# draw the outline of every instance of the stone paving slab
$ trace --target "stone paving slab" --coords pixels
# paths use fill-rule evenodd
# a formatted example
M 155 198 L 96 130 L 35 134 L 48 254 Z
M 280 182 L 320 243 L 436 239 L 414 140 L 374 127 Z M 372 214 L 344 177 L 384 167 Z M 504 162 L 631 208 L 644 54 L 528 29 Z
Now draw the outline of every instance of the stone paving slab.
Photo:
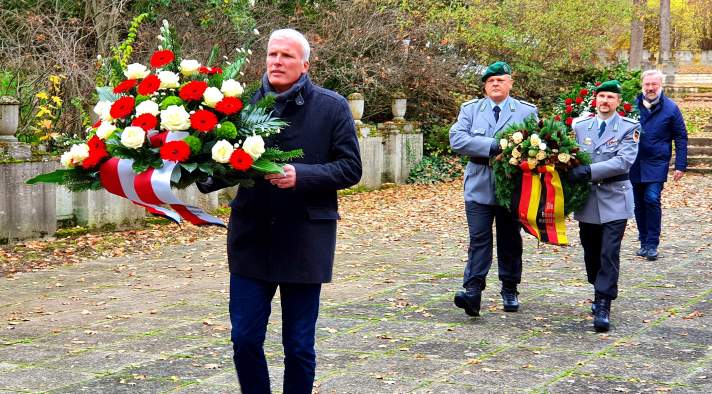
M 622 248 L 620 294 L 612 308 L 613 330 L 605 334 L 593 333 L 590 312 L 591 287 L 586 281 L 576 222 L 568 222 L 572 247 L 541 245 L 525 235 L 524 274 L 520 287 L 522 307 L 518 313 L 502 312 L 494 263 L 484 295 L 482 315 L 473 319 L 452 305 L 452 296 L 460 287 L 467 246 L 465 217 L 462 212 L 452 213 L 445 228 L 425 229 L 408 234 L 340 233 L 334 282 L 324 286 L 317 330 L 317 393 L 513 393 L 664 392 L 687 393 L 712 392 L 712 203 L 712 177 L 692 176 L 682 179 L 700 186 L 689 199 L 700 202 L 687 207 L 665 208 L 661 258 L 653 263 L 634 256 L 637 247 L 635 222 L 630 220 Z M 225 265 L 224 236 L 167 249 L 159 256 L 110 258 L 0 279 L 0 394 L 35 392 L 62 393 L 239 393 L 232 359 L 227 308 L 228 278 Z M 280 392 L 283 373 L 279 300 L 277 293 L 265 343 L 273 391 Z M 452 200 L 430 201 L 449 213 Z

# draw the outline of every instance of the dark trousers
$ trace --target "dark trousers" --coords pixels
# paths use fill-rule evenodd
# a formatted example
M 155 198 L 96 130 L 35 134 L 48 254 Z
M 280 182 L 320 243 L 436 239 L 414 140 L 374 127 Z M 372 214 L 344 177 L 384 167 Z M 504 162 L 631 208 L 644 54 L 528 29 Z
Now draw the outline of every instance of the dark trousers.
M 620 248 L 626 226 L 627 220 L 623 219 L 601 224 L 595 224 L 579 222 L 580 238 L 584 251 L 584 257 L 587 274 L 588 282 L 594 285 L 596 295 L 608 299 L 613 300 L 617 298 L 620 263 Z
M 635 216 L 639 234 L 638 238 L 642 247 L 653 248 L 658 248 L 661 229 L 661 220 L 662 216 L 661 201 L 661 193 L 665 184 L 661 182 L 653 182 L 651 183 L 633 183 L 635 207 Z
M 279 285 L 282 313 L 282 339 L 285 355 L 284 363 L 285 367 L 283 387 L 284 394 L 311 394 L 316 369 L 315 336 L 315 328 L 318 312 L 321 284 L 292 284 L 268 282 L 231 274 L 230 279 L 230 295 L 229 308 L 232 327 L 231 336 L 234 352 L 233 357 L 242 393 L 248 394 L 259 393 L 270 393 L 270 383 L 267 365 L 263 348 L 268 321 L 271 311 L 271 301 Z
M 463 287 L 467 288 L 479 286 L 483 290 L 486 285 L 486 277 L 491 266 L 493 255 L 493 237 L 492 224 L 496 222 L 497 246 L 499 278 L 505 287 L 514 287 L 521 282 L 522 266 L 522 241 L 520 233 L 521 225 L 508 209 L 500 206 L 480 204 L 476 202 L 466 201 L 465 205 L 470 239 L 468 253 L 468 261 L 464 272 Z

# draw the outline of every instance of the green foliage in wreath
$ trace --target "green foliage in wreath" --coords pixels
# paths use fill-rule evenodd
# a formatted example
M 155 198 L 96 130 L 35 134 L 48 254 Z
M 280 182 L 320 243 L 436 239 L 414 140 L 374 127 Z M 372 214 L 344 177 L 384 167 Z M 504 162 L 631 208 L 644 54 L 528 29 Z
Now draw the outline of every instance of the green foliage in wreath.
M 565 215 L 580 209 L 585 205 L 591 187 L 588 182 L 579 182 L 571 183 L 566 180 L 565 173 L 573 167 L 592 163 L 588 153 L 580 149 L 573 134 L 568 131 L 564 123 L 551 119 L 537 121 L 533 116 L 528 118 L 522 123 L 513 124 L 498 133 L 496 137 L 499 141 L 503 151 L 494 159 L 492 164 L 495 181 L 495 194 L 499 204 L 506 207 L 510 207 L 515 186 L 521 179 L 522 171 L 519 166 L 523 161 L 528 161 L 532 165 L 538 166 L 553 165 L 560 175 L 565 202 L 564 207 Z

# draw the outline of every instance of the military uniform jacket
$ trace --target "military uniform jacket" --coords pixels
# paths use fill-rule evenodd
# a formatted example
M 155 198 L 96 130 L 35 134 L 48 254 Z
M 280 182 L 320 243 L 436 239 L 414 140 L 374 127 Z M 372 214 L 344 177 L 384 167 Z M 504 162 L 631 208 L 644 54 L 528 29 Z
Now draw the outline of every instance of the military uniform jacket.
M 637 121 L 614 114 L 610 119 L 606 120 L 606 129 L 601 138 L 598 137 L 599 127 L 595 117 L 580 121 L 574 127 L 577 141 L 581 148 L 590 154 L 592 159 L 591 170 L 591 189 L 589 197 L 584 207 L 575 213 L 575 219 L 582 222 L 600 224 L 632 217 L 634 212 L 634 202 L 631 182 L 627 180 L 608 182 L 607 178 L 628 174 L 629 170 L 637 156 L 640 129 Z
M 497 132 L 502 130 L 511 123 L 520 123 L 530 116 L 537 118 L 537 108 L 529 103 L 509 97 L 500 105 L 501 110 L 498 121 L 495 121 L 490 100 L 486 98 L 468 101 L 462 104 L 457 122 L 451 127 L 449 136 L 452 149 L 457 153 L 476 158 L 488 158 L 491 145 Z M 468 162 L 464 176 L 464 200 L 490 205 L 497 205 L 494 190 L 494 179 L 490 166 Z

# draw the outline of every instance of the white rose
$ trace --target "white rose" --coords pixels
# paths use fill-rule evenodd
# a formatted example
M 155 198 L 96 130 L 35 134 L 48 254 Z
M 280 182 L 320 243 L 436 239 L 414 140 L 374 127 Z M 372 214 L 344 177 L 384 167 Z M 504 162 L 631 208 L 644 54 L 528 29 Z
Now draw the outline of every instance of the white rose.
M 512 150 L 512 156 L 515 158 L 520 158 L 521 156 L 521 151 L 517 148 L 516 148 Z
M 225 97 L 240 97 L 243 92 L 243 87 L 239 82 L 232 79 L 227 80 L 223 81 L 220 91 L 224 94 Z
M 213 160 L 219 163 L 228 163 L 232 154 L 235 151 L 231 143 L 225 140 L 219 140 L 212 148 L 211 152 Z
M 125 69 L 124 74 L 127 79 L 140 79 L 144 78 L 150 74 L 150 72 L 147 67 L 139 63 L 128 64 L 126 71 Z
M 95 133 L 97 137 L 101 139 L 101 140 L 105 140 L 111 136 L 114 132 L 116 130 L 116 126 L 108 122 L 101 122 Z
M 560 153 L 558 156 L 558 158 L 559 162 L 564 163 L 568 163 L 570 159 L 570 155 L 566 153 Z
M 546 159 L 547 155 L 545 151 L 541 150 L 536 154 L 536 159 L 538 160 L 542 160 Z
M 193 75 L 197 74 L 198 70 L 201 65 L 197 60 L 189 59 L 185 59 L 180 62 L 179 68 L 182 75 L 187 76 Z
M 137 116 L 147 113 L 156 116 L 160 113 L 159 105 L 155 102 L 150 100 L 145 100 L 136 106 L 135 111 Z
M 533 146 L 537 146 L 542 142 L 540 138 L 537 134 L 532 134 L 530 137 L 530 141 L 532 145 Z
M 183 106 L 172 105 L 160 112 L 161 124 L 162 128 L 173 131 L 189 129 L 191 125 L 190 120 L 190 114 L 185 110 Z
M 113 102 L 107 101 L 99 101 L 93 109 L 94 113 L 99 116 L 103 120 L 109 122 L 113 120 L 110 114 L 110 110 Z
M 523 139 L 523 134 L 520 132 L 515 132 L 512 136 L 513 142 L 517 144 L 521 143 Z
M 179 76 L 171 71 L 162 71 L 158 73 L 158 77 L 160 81 L 160 85 L 159 89 L 178 88 L 179 86 Z
M 537 159 L 535 158 L 530 158 L 526 160 L 532 169 L 536 167 L 538 163 Z
M 246 138 L 242 146 L 243 150 L 251 156 L 255 161 L 265 152 L 264 141 L 261 136 L 254 135 Z
M 133 126 L 129 126 L 124 129 L 121 136 L 121 144 L 129 148 L 136 149 L 140 148 L 143 144 L 145 140 L 146 134 L 142 128 Z
M 214 108 L 224 97 L 218 88 L 214 87 L 208 87 L 203 94 L 204 103 L 208 106 Z
M 513 157 L 511 159 L 510 157 L 509 164 L 514 165 L 515 165 L 515 166 L 519 164 L 519 160 L 517 158 Z
M 507 139 L 503 138 L 499 141 L 500 146 L 502 149 L 506 149 L 508 145 L 508 143 Z
M 67 168 L 73 168 L 76 166 L 81 164 L 89 155 L 89 146 L 84 143 L 82 144 L 76 144 L 71 147 L 69 151 L 65 152 L 60 159 L 61 164 Z
M 542 142 L 539 145 L 539 149 L 542 150 L 542 151 L 547 149 L 547 147 L 546 143 Z

